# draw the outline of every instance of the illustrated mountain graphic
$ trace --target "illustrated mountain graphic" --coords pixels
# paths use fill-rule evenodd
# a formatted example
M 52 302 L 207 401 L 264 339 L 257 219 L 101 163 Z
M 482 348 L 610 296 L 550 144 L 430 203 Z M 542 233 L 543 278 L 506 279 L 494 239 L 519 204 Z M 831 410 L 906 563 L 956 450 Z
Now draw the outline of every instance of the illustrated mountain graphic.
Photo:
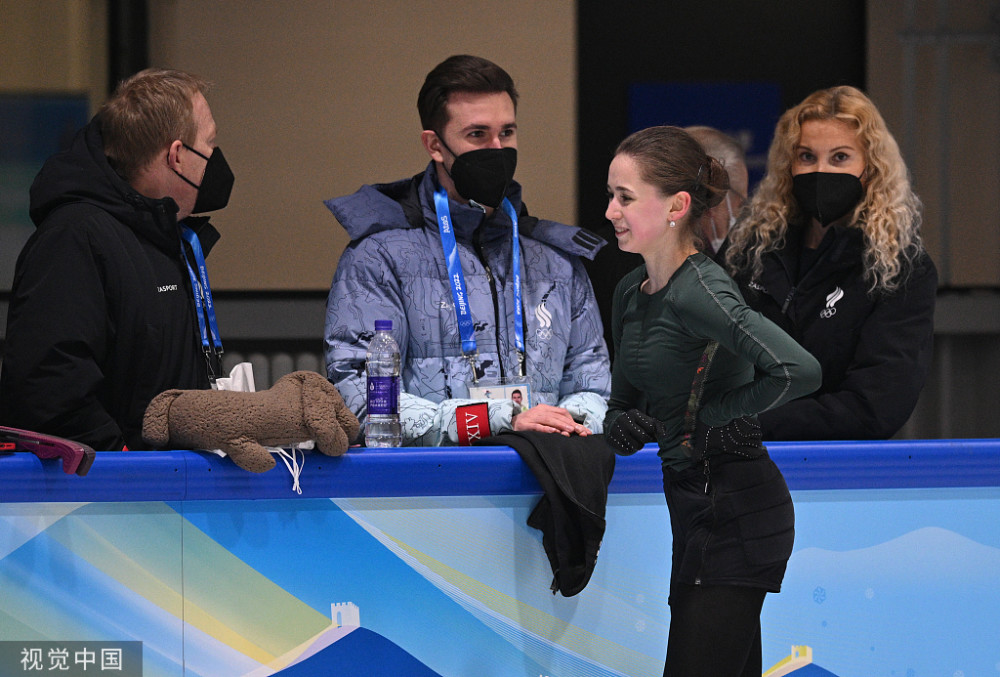
M 283 677 L 327 677 L 331 675 L 349 675 L 353 677 L 398 677 L 402 675 L 409 677 L 442 677 L 385 637 L 364 628 L 359 628 L 312 657 L 274 674 Z

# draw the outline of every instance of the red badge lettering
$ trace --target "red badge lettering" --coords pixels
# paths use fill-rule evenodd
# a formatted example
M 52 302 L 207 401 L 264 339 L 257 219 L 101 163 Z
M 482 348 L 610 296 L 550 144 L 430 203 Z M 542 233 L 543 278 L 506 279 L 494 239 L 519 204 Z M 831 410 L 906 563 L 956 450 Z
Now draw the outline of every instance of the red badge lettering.
M 476 441 L 492 436 L 489 424 L 488 407 L 486 403 L 472 404 L 456 408 L 456 416 L 459 444 L 465 446 L 470 445 Z

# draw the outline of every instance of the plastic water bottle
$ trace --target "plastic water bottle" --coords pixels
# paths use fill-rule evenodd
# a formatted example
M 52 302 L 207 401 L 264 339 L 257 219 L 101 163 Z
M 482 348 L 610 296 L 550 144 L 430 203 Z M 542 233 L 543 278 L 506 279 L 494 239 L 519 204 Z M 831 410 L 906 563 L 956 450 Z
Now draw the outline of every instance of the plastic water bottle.
M 400 374 L 400 355 L 398 345 L 391 334 L 392 324 L 391 320 L 375 320 L 375 335 L 369 346 L 366 362 L 367 386 L 367 416 L 365 432 L 365 439 L 367 447 L 400 447 L 402 439 L 399 410 Z

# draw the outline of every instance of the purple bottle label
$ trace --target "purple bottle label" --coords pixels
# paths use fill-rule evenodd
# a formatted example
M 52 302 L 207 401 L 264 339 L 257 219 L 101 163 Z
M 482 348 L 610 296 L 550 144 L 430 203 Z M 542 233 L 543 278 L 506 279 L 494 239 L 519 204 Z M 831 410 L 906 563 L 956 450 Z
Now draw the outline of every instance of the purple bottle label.
M 392 415 L 398 413 L 398 377 L 388 376 L 368 376 L 367 409 L 369 414 L 380 415 Z

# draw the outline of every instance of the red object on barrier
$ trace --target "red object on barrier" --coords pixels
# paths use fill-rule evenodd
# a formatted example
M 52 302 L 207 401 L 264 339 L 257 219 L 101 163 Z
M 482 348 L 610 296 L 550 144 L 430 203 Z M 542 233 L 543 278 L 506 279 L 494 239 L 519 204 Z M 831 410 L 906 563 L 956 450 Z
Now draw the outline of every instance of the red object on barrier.
M 461 406 L 456 409 L 456 420 L 459 443 L 464 446 L 470 445 L 474 442 L 491 436 L 488 406 L 485 402 L 469 405 Z
M 63 438 L 9 427 L 0 426 L 0 450 L 23 451 L 32 452 L 41 459 L 54 458 L 61 458 L 64 472 L 68 474 L 86 475 L 94 461 L 95 451 L 90 447 L 81 443 Z

